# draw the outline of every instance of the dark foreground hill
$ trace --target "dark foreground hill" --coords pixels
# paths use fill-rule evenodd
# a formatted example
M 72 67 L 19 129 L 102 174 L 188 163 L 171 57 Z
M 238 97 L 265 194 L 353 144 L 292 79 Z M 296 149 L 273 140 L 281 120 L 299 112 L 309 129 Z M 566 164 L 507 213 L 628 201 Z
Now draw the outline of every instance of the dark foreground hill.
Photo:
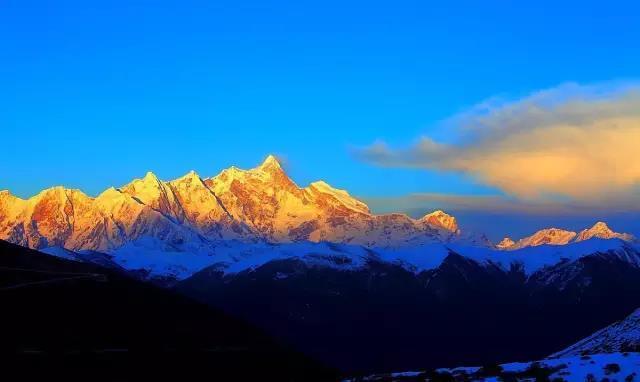
M 334 380 L 335 376 L 330 370 L 276 343 L 257 329 L 215 310 L 168 291 L 133 280 L 122 274 L 93 265 L 64 260 L 0 241 L 0 302 L 3 308 L 0 329 L 0 356 L 4 365 L 3 375 L 18 371 L 17 380 L 41 379 L 46 380 L 112 380 L 116 381 L 141 380 L 278 380 L 287 381 Z
M 528 275 L 516 264 L 506 269 L 493 263 L 481 262 L 451 252 L 437 268 L 415 273 L 399 265 L 371 260 L 364 266 L 352 269 L 322 266 L 296 259 L 277 260 L 233 274 L 225 274 L 216 267 L 210 267 L 179 283 L 176 288 L 183 293 L 243 318 L 286 340 L 313 357 L 348 372 L 364 374 L 463 365 L 483 365 L 542 358 L 569 345 L 602 327 L 629 314 L 640 305 L 640 253 L 623 243 L 620 248 L 604 252 L 597 251 L 572 261 L 564 260 Z M 426 252 L 422 255 L 427 258 L 433 254 Z

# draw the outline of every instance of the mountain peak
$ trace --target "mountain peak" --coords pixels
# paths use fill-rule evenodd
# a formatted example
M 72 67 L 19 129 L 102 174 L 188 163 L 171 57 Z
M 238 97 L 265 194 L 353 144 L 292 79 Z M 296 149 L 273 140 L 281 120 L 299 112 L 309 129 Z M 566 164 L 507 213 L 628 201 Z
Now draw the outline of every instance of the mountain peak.
M 158 178 L 153 172 L 149 171 L 148 171 L 142 180 L 146 183 L 158 183 L 160 182 Z
M 65 197 L 65 188 L 62 186 L 55 186 L 48 188 L 41 191 L 36 197 L 41 199 L 44 198 L 60 198 Z
M 509 237 L 504 237 L 496 246 L 496 248 L 500 249 L 504 249 L 509 248 L 515 245 L 516 244 L 514 240 Z
M 495 247 L 501 249 L 515 249 L 546 244 L 561 245 L 588 240 L 592 238 L 607 239 L 613 239 L 615 238 L 627 241 L 633 241 L 635 237 L 626 233 L 618 233 L 610 229 L 608 225 L 602 221 L 598 221 L 590 228 L 584 229 L 578 233 L 558 228 L 548 228 L 537 231 L 532 235 L 519 240 L 517 243 L 509 246 L 501 246 L 502 242 Z
M 592 230 L 597 230 L 602 231 L 604 230 L 611 231 L 611 230 L 606 223 L 602 221 L 598 221 L 589 229 Z
M 172 182 L 170 183 L 181 181 L 200 181 L 201 179 L 197 172 L 196 172 L 193 170 L 190 171 L 181 177 L 176 179 Z
M 115 197 L 119 197 L 122 193 L 121 191 L 112 186 L 103 191 L 102 193 L 98 195 L 96 199 L 111 199 Z
M 458 226 L 456 218 L 448 214 L 441 210 L 437 210 L 423 216 L 420 220 L 426 223 L 431 226 L 442 229 L 452 232 L 458 232 Z
M 564 245 L 573 241 L 576 237 L 576 232 L 553 227 L 539 230 L 533 234 L 519 240 L 513 245 L 503 248 L 506 249 L 518 249 L 522 248 L 543 245 Z
M 277 158 L 273 155 L 269 154 L 263 162 L 258 168 L 259 170 L 267 172 L 279 171 L 283 171 L 280 163 Z
M 598 221 L 590 228 L 582 230 L 578 235 L 576 241 L 588 240 L 595 237 L 595 238 L 606 239 L 617 238 L 628 241 L 634 239 L 631 235 L 623 233 L 618 233 L 610 229 L 606 223 L 602 221 Z

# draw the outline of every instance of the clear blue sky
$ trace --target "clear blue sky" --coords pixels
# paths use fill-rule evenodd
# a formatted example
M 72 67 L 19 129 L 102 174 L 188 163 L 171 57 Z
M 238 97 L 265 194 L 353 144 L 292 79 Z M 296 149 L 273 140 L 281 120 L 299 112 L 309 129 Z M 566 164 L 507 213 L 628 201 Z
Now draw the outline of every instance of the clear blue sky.
M 121 185 L 151 169 L 163 179 L 175 178 L 192 169 L 207 177 L 230 165 L 250 168 L 270 152 L 285 157 L 291 177 L 302 185 L 319 178 L 359 196 L 385 196 L 421 192 L 479 194 L 495 192 L 460 176 L 427 171 L 377 168 L 354 159 L 349 150 L 381 138 L 392 144 L 406 144 L 422 134 L 448 134 L 434 129 L 438 122 L 494 95 L 518 96 L 569 81 L 585 83 L 640 77 L 640 6 L 636 2 L 544 1 L 518 2 L 496 1 L 397 1 L 393 2 L 353 1 L 253 1 L 108 1 L 104 2 L 0 0 L 0 126 L 4 143 L 0 163 L 0 189 L 9 189 L 21 196 L 29 196 L 46 187 L 62 184 L 94 194 L 111 185 Z

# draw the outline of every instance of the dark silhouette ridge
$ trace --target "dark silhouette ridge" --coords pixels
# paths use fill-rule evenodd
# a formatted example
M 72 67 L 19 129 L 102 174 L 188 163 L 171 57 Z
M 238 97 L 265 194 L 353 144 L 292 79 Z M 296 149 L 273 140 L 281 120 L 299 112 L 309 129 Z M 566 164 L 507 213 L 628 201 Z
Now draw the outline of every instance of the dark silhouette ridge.
M 2 324 L 0 328 L 0 349 L 4 375 L 17 371 L 18 380 L 100 380 L 117 381 L 200 380 L 273 380 L 294 381 L 333 380 L 337 378 L 333 371 L 277 343 L 260 331 L 241 321 L 170 291 L 136 281 L 122 274 L 95 265 L 64 260 L 0 240 L 0 302 L 2 306 Z

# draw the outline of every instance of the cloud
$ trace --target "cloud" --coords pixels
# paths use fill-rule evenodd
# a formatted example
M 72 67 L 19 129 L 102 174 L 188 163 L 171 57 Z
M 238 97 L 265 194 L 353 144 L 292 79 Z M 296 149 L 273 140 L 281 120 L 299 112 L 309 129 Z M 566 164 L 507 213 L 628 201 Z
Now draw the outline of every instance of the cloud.
M 556 216 L 601 216 L 605 214 L 630 212 L 629 205 L 610 206 L 602 207 L 571 201 L 550 200 L 528 201 L 502 195 L 465 195 L 434 193 L 415 193 L 406 195 L 385 197 L 365 197 L 361 199 L 368 204 L 371 209 L 377 213 L 405 212 L 416 217 L 421 216 L 435 209 L 442 209 L 446 211 L 478 213 L 484 216 L 488 213 L 507 215 L 533 215 Z M 634 206 L 631 210 L 640 211 L 640 206 Z
M 464 173 L 485 184 L 497 187 L 509 195 L 521 200 L 534 201 L 568 200 L 587 205 L 628 205 L 640 202 L 640 86 L 633 84 L 609 84 L 590 86 L 567 84 L 555 88 L 538 92 L 516 101 L 490 100 L 444 122 L 444 127 L 453 128 L 453 139 L 449 142 L 437 142 L 428 137 L 422 137 L 412 146 L 405 148 L 392 148 L 380 141 L 358 151 L 356 155 L 369 162 L 380 166 L 423 168 Z

